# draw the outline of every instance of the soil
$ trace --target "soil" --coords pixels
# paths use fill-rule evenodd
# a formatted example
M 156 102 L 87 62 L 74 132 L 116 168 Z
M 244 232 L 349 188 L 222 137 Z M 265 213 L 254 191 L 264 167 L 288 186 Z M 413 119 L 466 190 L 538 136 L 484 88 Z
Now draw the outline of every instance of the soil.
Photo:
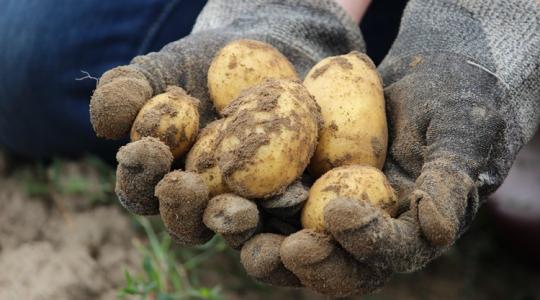
M 144 237 L 136 232 L 129 216 L 116 202 L 98 205 L 92 204 L 85 197 L 51 194 L 45 197 L 29 196 L 25 181 L 17 174 L 25 166 L 13 165 L 0 150 L 0 277 L 0 299 L 57 300 L 103 300 L 116 299 L 116 292 L 125 285 L 123 274 L 126 269 L 134 273 L 140 272 L 142 257 L 134 245 L 136 241 L 144 241 Z M 522 254 L 512 252 L 512 246 L 502 231 L 495 229 L 494 220 L 486 209 L 481 209 L 480 214 L 469 231 L 448 252 L 424 269 L 416 273 L 395 275 L 382 291 L 363 297 L 354 297 L 349 299 L 383 300 L 398 299 L 540 299 L 540 266 Z M 222 293 L 225 299 L 299 299 L 322 300 L 327 298 L 306 290 L 288 289 L 258 285 L 248 279 L 239 265 L 239 255 L 220 255 L 208 261 L 208 275 L 203 282 L 209 286 L 220 284 L 224 289 Z M 94 182 L 95 171 L 82 161 L 67 164 L 62 171 L 63 176 L 74 177 L 82 175 L 90 182 Z
M 124 283 L 124 270 L 138 267 L 141 257 L 131 242 L 137 236 L 128 218 L 117 205 L 101 206 L 91 206 L 87 204 L 88 200 L 75 197 L 54 195 L 50 198 L 30 197 L 25 191 L 24 184 L 18 177 L 0 173 L 0 201 L 3 205 L 0 214 L 0 299 L 72 300 L 95 299 L 115 299 L 117 291 Z M 70 169 L 77 169 L 77 165 L 70 165 Z

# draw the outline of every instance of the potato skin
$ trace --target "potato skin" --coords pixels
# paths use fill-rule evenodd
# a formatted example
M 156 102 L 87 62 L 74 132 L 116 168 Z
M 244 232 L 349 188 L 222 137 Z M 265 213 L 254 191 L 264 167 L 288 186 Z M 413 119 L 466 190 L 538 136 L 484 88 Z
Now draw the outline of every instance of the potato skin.
M 360 165 L 349 165 L 332 169 L 317 180 L 310 189 L 309 197 L 302 211 L 301 218 L 302 226 L 307 229 L 311 229 L 321 231 L 325 231 L 324 220 L 324 207 L 332 200 L 339 197 L 346 197 L 354 199 L 358 201 L 368 201 L 373 205 L 382 209 L 392 216 L 396 215 L 398 207 L 398 203 L 396 195 L 383 173 L 378 169 L 370 166 Z
M 333 168 L 344 165 L 353 164 L 365 164 L 381 169 L 385 161 L 388 141 L 387 124 L 382 82 L 374 64 L 367 55 L 357 52 L 352 52 L 346 55 L 326 58 L 314 66 L 307 75 L 304 81 L 304 85 L 313 96 L 321 108 L 321 112 L 324 124 L 320 132 L 319 143 L 311 162 L 308 168 L 311 174 L 318 177 Z
M 223 125 L 224 121 L 225 120 L 221 119 L 212 122 L 202 129 L 195 143 L 186 156 L 185 167 L 186 171 L 197 173 L 203 178 L 209 189 L 210 197 L 212 197 L 229 192 L 230 190 L 223 179 L 215 155 L 217 144 L 217 136 Z
M 231 190 L 240 195 L 247 198 L 266 198 L 283 192 L 286 187 L 299 177 L 306 167 L 316 146 L 320 121 L 320 114 L 319 109 L 312 97 L 298 81 L 282 80 L 269 80 L 260 85 L 245 91 L 227 107 L 222 111 L 226 118 L 219 134 L 217 151 L 218 163 L 225 181 Z
M 198 110 L 199 102 L 197 99 L 190 96 L 182 89 L 174 86 L 167 87 L 166 92 L 155 96 L 144 105 L 138 114 L 133 124 L 131 131 L 131 140 L 135 141 L 145 136 L 151 136 L 159 139 L 170 147 L 172 153 L 175 159 L 187 152 L 195 140 L 199 129 L 199 114 Z
M 280 53 L 277 49 L 266 43 L 254 40 L 240 39 L 231 42 L 219 51 L 214 58 L 210 66 L 208 73 L 208 83 L 209 93 L 216 109 L 219 113 L 225 107 L 244 90 L 254 86 L 262 82 L 266 79 L 298 79 L 298 76 L 293 66 L 284 55 Z

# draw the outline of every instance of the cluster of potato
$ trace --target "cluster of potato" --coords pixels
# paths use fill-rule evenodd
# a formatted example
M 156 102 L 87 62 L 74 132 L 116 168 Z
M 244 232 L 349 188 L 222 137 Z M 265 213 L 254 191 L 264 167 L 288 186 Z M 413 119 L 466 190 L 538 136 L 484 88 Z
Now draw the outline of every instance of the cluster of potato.
M 292 64 L 276 49 L 264 43 L 250 40 L 237 40 L 227 45 L 216 55 L 208 72 L 208 87 L 210 96 L 221 118 L 208 124 L 199 132 L 198 101 L 179 87 L 170 87 L 165 93 L 155 96 L 144 105 L 136 117 L 131 129 L 132 142 L 121 148 L 117 155 L 118 162 L 116 191 L 121 202 L 128 210 L 138 214 L 160 214 L 167 229 L 176 240 L 187 245 L 203 243 L 215 233 L 221 234 L 232 247 L 239 248 L 256 232 L 273 235 L 271 228 L 281 228 L 280 233 L 297 231 L 300 227 L 325 232 L 323 216 L 324 207 L 331 200 L 341 197 L 370 202 L 393 216 L 398 212 L 396 195 L 381 171 L 386 155 L 387 143 L 387 129 L 384 100 L 381 80 L 371 60 L 365 55 L 357 52 L 325 59 L 316 64 L 301 83 Z M 315 180 L 308 194 L 299 181 L 305 172 Z M 278 251 L 283 235 L 274 235 L 269 238 L 277 241 L 268 245 Z M 251 262 L 242 256 L 243 263 L 250 274 Z M 289 276 L 283 265 L 274 271 Z M 172 165 L 183 165 L 185 169 L 171 171 Z M 267 211 L 273 217 L 263 222 Z M 253 247 L 251 240 L 245 247 Z M 291 197 L 279 197 L 285 193 Z

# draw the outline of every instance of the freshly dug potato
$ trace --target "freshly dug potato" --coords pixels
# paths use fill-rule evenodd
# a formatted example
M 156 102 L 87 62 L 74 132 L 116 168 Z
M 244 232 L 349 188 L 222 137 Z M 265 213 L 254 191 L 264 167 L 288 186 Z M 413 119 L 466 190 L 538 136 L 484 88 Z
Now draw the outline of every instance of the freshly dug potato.
M 360 201 L 368 201 L 375 206 L 379 207 L 392 216 L 396 215 L 398 207 L 398 203 L 396 195 L 383 173 L 378 169 L 370 166 L 354 165 L 349 165 L 336 168 L 326 173 L 316 181 L 310 190 L 308 199 L 302 210 L 301 221 L 304 228 L 320 231 L 325 230 L 323 215 L 325 206 L 332 200 L 340 197 L 346 197 Z
M 120 148 L 116 156 L 118 163 L 116 175 L 116 182 L 115 191 L 121 204 L 128 210 L 133 213 L 141 215 L 153 215 L 159 213 L 158 199 L 154 195 L 154 188 L 156 185 L 170 169 L 173 158 L 167 146 L 156 138 L 146 137 L 138 141 L 132 142 Z
M 216 140 L 219 132 L 225 120 L 221 119 L 210 123 L 202 130 L 197 138 L 197 140 L 187 155 L 185 163 L 186 171 L 199 173 L 206 183 L 209 189 L 210 197 L 213 197 L 230 191 L 230 190 L 222 179 L 221 172 L 217 165 L 217 161 L 215 154 L 217 145 Z
M 357 52 L 352 52 L 346 55 L 326 58 L 314 66 L 307 75 L 303 84 L 314 97 L 320 107 L 324 125 L 320 132 L 319 143 L 309 166 L 309 171 L 315 176 L 320 176 L 331 169 L 339 166 L 353 164 L 365 164 L 381 169 L 385 161 L 387 148 L 387 123 L 385 111 L 385 104 L 381 79 L 372 61 L 364 54 Z
M 301 175 L 308 163 L 316 146 L 320 121 L 320 114 L 319 109 L 312 97 L 299 82 L 288 80 L 268 80 L 262 84 L 245 91 L 222 111 L 226 118 L 218 137 L 218 145 L 216 153 L 218 160 L 218 165 L 229 188 L 237 194 L 247 198 L 267 198 L 280 193 Z
M 198 108 L 199 102 L 197 99 L 190 96 L 180 87 L 170 86 L 165 93 L 160 94 L 152 98 L 142 107 L 133 124 L 131 131 L 131 141 L 139 140 L 141 137 L 150 136 L 157 138 L 169 146 L 174 157 L 177 158 L 187 152 L 195 140 L 199 129 L 199 115 Z
M 183 245 L 195 245 L 202 244 L 211 239 L 213 233 L 203 223 L 203 213 L 209 202 L 208 189 L 203 180 L 197 173 L 185 172 L 177 170 L 169 173 L 159 182 L 155 188 L 155 195 L 159 200 L 159 211 L 164 225 L 171 236 L 175 241 Z
M 262 82 L 266 79 L 299 79 L 292 64 L 276 49 L 270 45 L 259 41 L 243 39 L 234 41 L 228 44 L 217 53 L 210 66 L 208 73 L 208 83 L 209 93 L 218 112 L 220 112 L 225 107 L 245 89 L 252 87 Z

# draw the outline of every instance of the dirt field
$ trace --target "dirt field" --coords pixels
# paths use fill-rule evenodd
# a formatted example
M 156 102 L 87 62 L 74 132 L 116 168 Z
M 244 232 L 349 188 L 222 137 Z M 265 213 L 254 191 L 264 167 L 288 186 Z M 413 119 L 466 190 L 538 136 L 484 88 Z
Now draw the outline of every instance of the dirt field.
M 75 162 L 57 161 L 47 166 L 12 161 L 1 155 L 0 160 L 0 255 L 0 299 L 44 299 L 64 300 L 116 299 L 119 290 L 126 287 L 125 270 L 133 274 L 141 274 L 144 255 L 139 249 L 148 244 L 148 235 L 135 226 L 136 222 L 117 205 L 112 194 L 111 170 L 94 159 L 87 159 Z M 451 251 L 425 269 L 414 274 L 395 276 L 389 285 L 379 292 L 364 299 L 540 299 L 540 275 L 538 267 L 511 254 L 495 233 L 490 217 L 484 212 L 479 217 L 473 227 Z M 171 251 L 189 260 L 178 260 L 177 267 L 187 271 L 193 262 L 188 256 L 198 256 L 197 280 L 184 277 L 193 284 L 210 288 L 221 284 L 221 292 L 194 295 L 190 298 L 240 299 L 326 299 L 309 292 L 266 287 L 255 283 L 246 278 L 237 262 L 237 254 L 215 246 L 193 252 L 173 246 Z M 129 296 L 125 299 L 140 299 Z

